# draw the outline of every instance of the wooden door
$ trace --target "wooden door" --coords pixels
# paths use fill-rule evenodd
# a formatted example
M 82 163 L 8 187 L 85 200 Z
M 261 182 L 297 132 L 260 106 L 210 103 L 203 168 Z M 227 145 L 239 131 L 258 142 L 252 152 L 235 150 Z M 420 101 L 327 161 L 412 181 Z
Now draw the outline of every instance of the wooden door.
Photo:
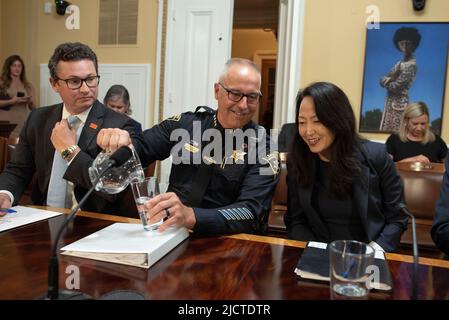
M 273 127 L 273 116 L 275 96 L 276 67 L 276 59 L 263 59 L 262 62 L 262 82 L 261 87 L 262 97 L 260 105 L 258 124 L 264 126 L 268 130 Z

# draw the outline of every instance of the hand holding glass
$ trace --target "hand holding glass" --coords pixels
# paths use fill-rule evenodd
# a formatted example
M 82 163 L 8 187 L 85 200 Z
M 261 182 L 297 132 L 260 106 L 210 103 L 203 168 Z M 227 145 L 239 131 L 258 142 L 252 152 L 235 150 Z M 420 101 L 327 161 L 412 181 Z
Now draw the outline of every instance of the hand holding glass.
M 149 177 L 142 180 L 138 181 L 131 182 L 131 187 L 134 197 L 139 215 L 144 229 L 150 231 L 157 230 L 162 223 L 163 223 L 163 219 L 153 224 L 148 224 L 147 216 L 147 212 L 144 204 L 148 201 L 153 197 L 159 194 L 159 185 L 157 177 Z

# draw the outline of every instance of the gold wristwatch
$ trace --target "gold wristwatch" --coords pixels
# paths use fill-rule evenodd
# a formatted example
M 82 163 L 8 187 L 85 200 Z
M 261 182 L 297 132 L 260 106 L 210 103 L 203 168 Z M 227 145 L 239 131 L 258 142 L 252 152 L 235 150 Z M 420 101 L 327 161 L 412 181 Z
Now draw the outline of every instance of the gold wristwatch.
M 75 144 L 64 150 L 61 153 L 62 158 L 67 161 L 69 161 L 72 157 L 73 153 L 77 150 L 78 146 Z

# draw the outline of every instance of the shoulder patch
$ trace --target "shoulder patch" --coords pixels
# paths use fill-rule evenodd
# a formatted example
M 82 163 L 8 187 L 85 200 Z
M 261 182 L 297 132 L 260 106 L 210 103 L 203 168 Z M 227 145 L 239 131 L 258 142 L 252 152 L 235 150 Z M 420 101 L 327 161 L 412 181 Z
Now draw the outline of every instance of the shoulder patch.
M 166 119 L 166 120 L 171 121 L 176 121 L 176 122 L 180 121 L 180 120 L 182 116 L 183 115 L 179 114 L 174 116 L 173 116 Z

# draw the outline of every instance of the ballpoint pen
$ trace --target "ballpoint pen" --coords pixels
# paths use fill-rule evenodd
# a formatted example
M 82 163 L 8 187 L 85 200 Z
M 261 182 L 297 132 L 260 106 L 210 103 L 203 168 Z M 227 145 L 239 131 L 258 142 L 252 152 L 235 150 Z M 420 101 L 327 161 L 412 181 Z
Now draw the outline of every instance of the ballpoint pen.
M 14 213 L 18 212 L 14 210 L 9 208 L 0 208 L 0 217 L 4 217 L 7 214 Z
M 351 262 L 349 266 L 346 271 L 343 272 L 343 277 L 347 279 L 348 278 L 350 273 L 354 267 L 356 263 L 355 262 L 355 258 L 351 258 Z
M 0 208 L 0 212 L 7 213 L 17 213 L 17 211 L 9 208 Z

